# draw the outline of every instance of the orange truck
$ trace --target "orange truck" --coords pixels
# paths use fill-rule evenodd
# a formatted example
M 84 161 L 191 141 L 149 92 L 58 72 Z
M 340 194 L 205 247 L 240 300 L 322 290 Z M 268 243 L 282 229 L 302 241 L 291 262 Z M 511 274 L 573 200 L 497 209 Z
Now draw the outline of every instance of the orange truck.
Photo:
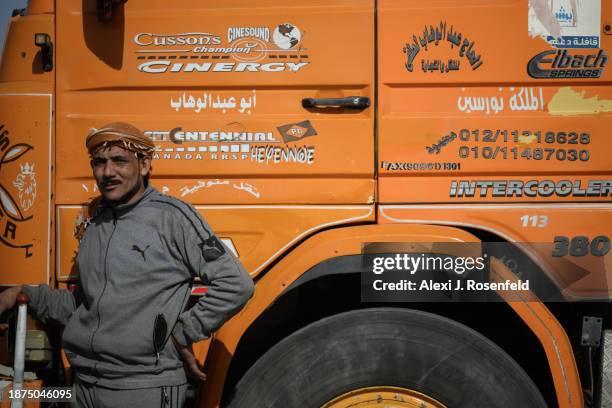
M 11 19 L 0 71 L 0 286 L 44 283 L 67 289 L 77 282 L 72 262 L 79 245 L 72 232 L 85 204 L 97 194 L 83 140 L 91 127 L 118 120 L 136 124 L 156 141 L 152 185 L 195 206 L 242 261 L 257 285 L 247 307 L 195 349 L 209 379 L 193 393 L 199 407 L 612 407 L 612 198 L 612 145 L 609 130 L 612 126 L 612 3 L 606 0 L 301 0 L 285 3 L 268 0 L 174 0 L 32 0 Z M 27 357 L 57 367 L 59 359 L 32 321 Z M 420 258 L 454 261 L 454 272 L 442 267 L 406 269 L 403 261 Z M 477 278 L 458 269 L 460 258 L 465 266 L 484 265 Z M 205 282 L 194 282 L 193 299 L 206 292 Z

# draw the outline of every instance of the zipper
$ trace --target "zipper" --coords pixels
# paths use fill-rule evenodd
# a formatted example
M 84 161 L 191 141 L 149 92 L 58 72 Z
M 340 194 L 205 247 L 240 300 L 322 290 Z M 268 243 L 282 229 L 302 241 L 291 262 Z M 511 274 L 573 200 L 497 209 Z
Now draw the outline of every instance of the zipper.
M 108 279 L 108 254 L 112 238 L 116 230 L 117 222 L 117 216 L 115 210 L 111 209 L 113 217 L 113 229 L 109 237 L 106 248 L 104 258 L 104 284 L 96 305 L 97 323 L 96 329 L 92 333 L 90 341 L 90 348 L 92 353 L 95 353 L 93 345 L 94 339 L 95 336 L 100 327 L 101 322 L 100 309 L 99 305 L 101 301 L 107 287 Z
M 158 364 L 160 357 L 160 353 L 163 349 L 169 337 L 166 337 L 168 332 L 168 327 L 167 322 L 163 314 L 159 313 L 156 317 L 154 322 L 153 333 L 153 344 L 156 357 L 155 364 L 156 365 Z

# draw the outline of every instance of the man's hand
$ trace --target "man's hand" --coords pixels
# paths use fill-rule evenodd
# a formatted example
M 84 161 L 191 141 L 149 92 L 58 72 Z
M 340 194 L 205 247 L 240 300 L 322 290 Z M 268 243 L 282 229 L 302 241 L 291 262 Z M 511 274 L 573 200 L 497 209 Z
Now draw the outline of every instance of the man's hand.
M 187 374 L 203 381 L 206 381 L 206 375 L 201 369 L 190 346 L 184 346 L 180 344 L 172 337 L 173 342 L 180 354 L 184 364 Z
M 0 293 L 0 316 L 6 311 L 11 309 L 15 306 L 17 297 L 21 293 L 22 287 L 20 286 L 16 286 L 7 289 Z M 6 330 L 8 327 L 8 323 L 0 323 L 0 330 Z

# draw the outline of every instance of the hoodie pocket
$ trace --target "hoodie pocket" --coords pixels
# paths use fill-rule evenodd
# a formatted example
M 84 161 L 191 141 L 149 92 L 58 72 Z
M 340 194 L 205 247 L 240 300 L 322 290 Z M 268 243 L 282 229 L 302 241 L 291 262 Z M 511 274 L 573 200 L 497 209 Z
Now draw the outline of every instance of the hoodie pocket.
M 159 361 L 161 351 L 164 349 L 165 344 L 167 340 L 167 336 L 168 328 L 167 322 L 163 314 L 158 314 L 155 319 L 154 323 L 153 332 L 153 343 L 156 360 L 155 361 L 156 366 Z

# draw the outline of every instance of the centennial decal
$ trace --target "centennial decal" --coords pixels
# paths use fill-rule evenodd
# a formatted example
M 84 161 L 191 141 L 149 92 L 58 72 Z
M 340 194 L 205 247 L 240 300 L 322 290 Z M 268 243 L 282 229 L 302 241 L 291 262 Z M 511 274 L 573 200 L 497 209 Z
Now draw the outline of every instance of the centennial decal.
M 153 159 L 168 160 L 212 160 L 231 161 L 235 160 L 255 162 L 261 164 L 277 164 L 286 163 L 313 164 L 315 159 L 315 146 L 295 143 L 308 136 L 317 135 L 309 120 L 277 127 L 283 139 L 279 139 L 274 132 L 267 130 L 244 129 L 239 123 L 234 122 L 227 125 L 225 129 L 198 130 L 176 127 L 170 130 L 146 130 L 145 134 L 149 135 L 156 144 L 156 149 L 153 155 Z

